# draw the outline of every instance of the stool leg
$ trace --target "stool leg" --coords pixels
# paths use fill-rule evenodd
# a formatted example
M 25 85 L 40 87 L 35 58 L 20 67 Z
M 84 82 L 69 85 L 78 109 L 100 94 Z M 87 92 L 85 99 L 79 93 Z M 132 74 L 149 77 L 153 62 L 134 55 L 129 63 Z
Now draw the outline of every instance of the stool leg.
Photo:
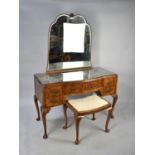
M 112 109 L 110 109 L 109 111 L 108 109 L 108 114 L 105 126 L 105 132 L 109 132 L 110 130 L 109 131 L 108 126 L 112 113 Z
M 66 129 L 67 127 L 67 121 L 68 123 L 67 118 L 67 108 L 68 108 L 66 104 L 63 104 L 64 117 L 64 124 L 63 128 Z
M 92 121 L 93 120 L 97 119 L 95 117 L 95 113 L 93 113 Z
M 75 115 L 74 118 L 75 118 L 75 122 L 76 132 L 76 137 L 75 144 L 79 144 L 80 143 L 79 138 L 79 126 L 81 118 L 80 116 Z

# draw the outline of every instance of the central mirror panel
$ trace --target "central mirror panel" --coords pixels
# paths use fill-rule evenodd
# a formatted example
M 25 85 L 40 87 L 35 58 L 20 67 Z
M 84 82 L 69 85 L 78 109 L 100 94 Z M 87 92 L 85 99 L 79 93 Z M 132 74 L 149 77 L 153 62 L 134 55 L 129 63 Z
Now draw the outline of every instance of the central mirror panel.
M 91 36 L 90 27 L 87 23 L 83 16 L 71 14 L 70 15 L 64 14 L 62 14 L 56 18 L 56 22 L 52 23 L 49 29 L 49 39 L 48 54 L 47 73 L 65 72 L 75 70 L 73 71 L 78 70 L 87 69 L 91 67 Z

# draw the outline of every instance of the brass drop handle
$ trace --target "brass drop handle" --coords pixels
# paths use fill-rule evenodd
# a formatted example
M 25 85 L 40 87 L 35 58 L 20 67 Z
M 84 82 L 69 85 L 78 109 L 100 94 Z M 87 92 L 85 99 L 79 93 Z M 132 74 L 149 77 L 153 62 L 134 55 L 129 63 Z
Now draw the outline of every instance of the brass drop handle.
M 112 83 L 112 81 L 109 81 L 105 84 L 111 85 Z
M 76 86 L 72 86 L 71 89 L 71 91 L 74 91 L 78 88 Z
M 53 98 L 49 100 L 51 101 L 49 102 L 53 103 L 57 103 L 59 101 L 57 99 Z

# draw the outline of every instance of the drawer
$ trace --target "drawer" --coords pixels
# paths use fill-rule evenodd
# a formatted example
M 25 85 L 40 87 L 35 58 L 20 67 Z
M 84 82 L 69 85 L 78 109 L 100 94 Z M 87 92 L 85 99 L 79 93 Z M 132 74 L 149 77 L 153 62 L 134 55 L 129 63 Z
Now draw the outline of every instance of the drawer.
M 104 86 L 112 86 L 116 84 L 116 77 L 108 77 L 104 78 Z
M 51 86 L 47 86 L 45 90 L 45 93 L 47 98 L 52 97 L 58 96 L 62 96 L 62 86 L 60 85 L 49 85 Z
M 102 87 L 102 80 L 100 79 L 101 80 L 90 81 L 85 83 L 84 86 L 84 90 L 89 91 L 90 90 L 91 91 L 96 90 Z
M 103 90 L 103 95 L 108 95 L 115 94 L 116 88 L 115 86 L 106 86 L 108 87 L 104 87 Z
M 76 94 L 83 92 L 83 86 L 82 82 L 78 82 L 76 83 L 65 83 L 63 86 L 63 92 L 65 95 Z
M 58 96 L 60 97 L 54 97 L 46 98 L 46 107 L 51 107 L 60 105 L 64 104 L 62 103 L 63 99 L 62 101 L 62 96 Z

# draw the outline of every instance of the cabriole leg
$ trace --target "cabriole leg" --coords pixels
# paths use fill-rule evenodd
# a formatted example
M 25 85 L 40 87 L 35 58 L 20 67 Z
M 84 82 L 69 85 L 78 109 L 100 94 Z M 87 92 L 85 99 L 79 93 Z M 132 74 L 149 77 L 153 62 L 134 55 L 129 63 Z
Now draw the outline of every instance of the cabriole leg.
M 63 128 L 66 129 L 67 127 L 67 105 L 65 104 L 63 104 L 64 117 L 64 124 Z
M 79 144 L 80 143 L 79 138 L 79 126 L 81 118 L 80 116 L 76 116 L 75 114 L 74 119 L 75 117 L 75 121 L 76 133 L 76 137 L 75 144 Z
M 40 119 L 40 115 L 38 103 L 38 100 L 35 94 L 34 97 L 34 101 L 37 112 L 37 116 L 38 115 L 36 119 L 38 122 Z
M 43 137 L 44 139 L 48 138 L 47 133 L 46 119 L 46 115 L 50 110 L 50 108 L 45 108 L 41 107 L 42 121 L 43 121 L 44 133 Z
M 111 107 L 108 111 L 108 114 L 105 126 L 105 132 L 109 132 L 111 130 L 108 129 L 108 125 L 111 117 L 112 115 L 112 109 Z
M 112 107 L 112 113 L 111 118 L 114 118 L 113 111 L 114 113 L 114 109 L 118 98 L 118 95 L 116 94 L 114 95 L 112 95 L 113 100 Z

